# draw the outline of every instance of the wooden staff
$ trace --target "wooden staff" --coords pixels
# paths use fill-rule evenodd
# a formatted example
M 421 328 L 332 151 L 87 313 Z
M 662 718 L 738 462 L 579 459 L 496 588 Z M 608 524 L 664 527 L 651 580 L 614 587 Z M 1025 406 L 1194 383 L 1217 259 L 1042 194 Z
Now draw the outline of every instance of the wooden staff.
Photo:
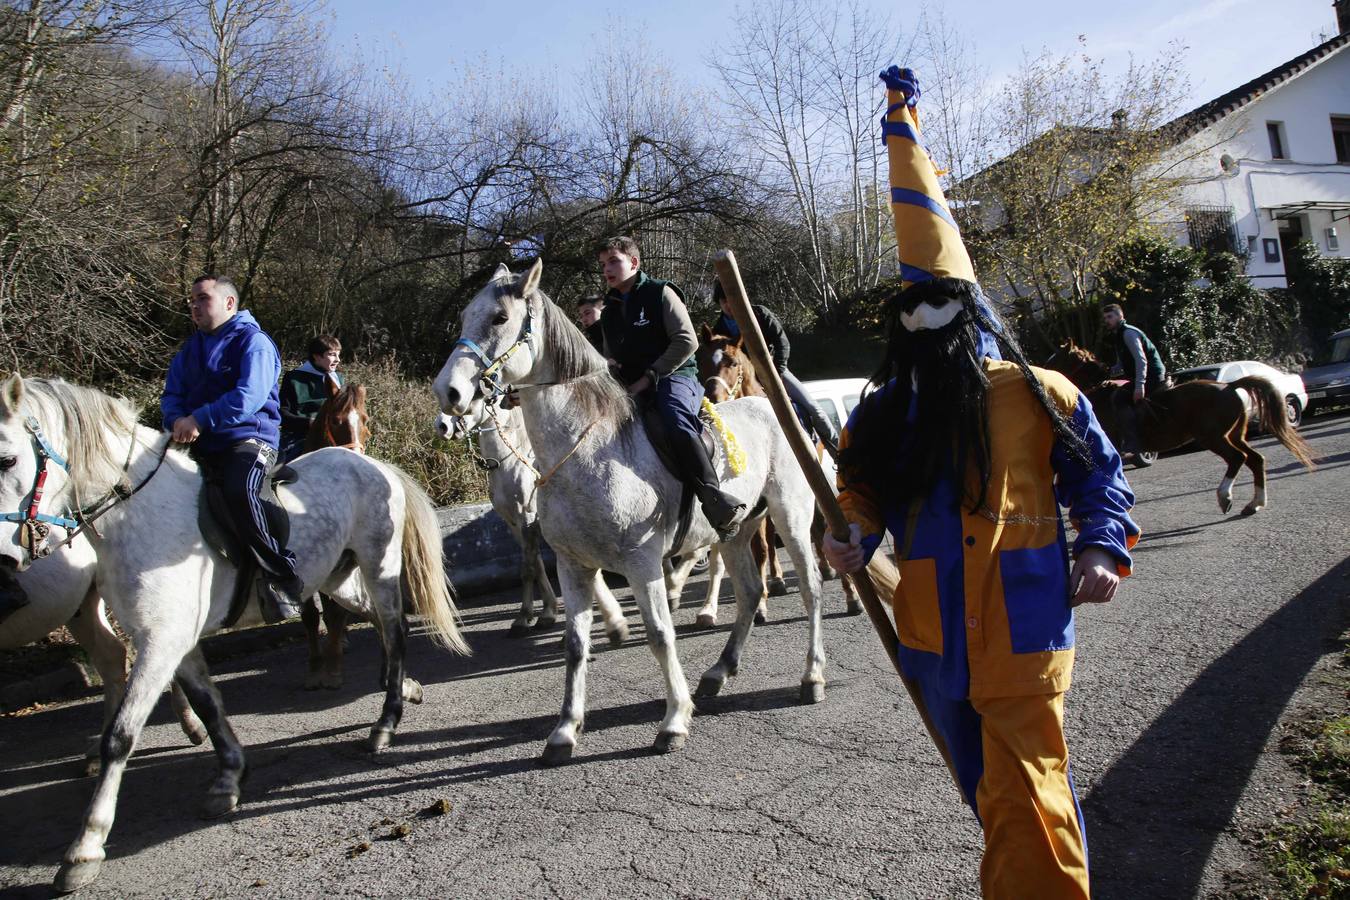
M 838 541 L 846 543 L 850 540 L 849 524 L 822 469 L 815 449 L 802 429 L 769 352 L 761 330 L 752 310 L 732 250 L 726 249 L 714 254 L 714 265 L 742 337 L 742 346 L 748 352 L 756 372 L 800 466 L 808 481 L 831 534 Z M 960 784 L 945 742 L 933 723 L 917 683 L 903 671 L 898 658 L 899 638 L 879 597 L 874 578 L 893 589 L 898 582 L 898 574 L 883 553 L 878 552 L 860 578 L 854 578 L 855 585 L 884 650 L 904 685 L 919 715 L 959 788 Z

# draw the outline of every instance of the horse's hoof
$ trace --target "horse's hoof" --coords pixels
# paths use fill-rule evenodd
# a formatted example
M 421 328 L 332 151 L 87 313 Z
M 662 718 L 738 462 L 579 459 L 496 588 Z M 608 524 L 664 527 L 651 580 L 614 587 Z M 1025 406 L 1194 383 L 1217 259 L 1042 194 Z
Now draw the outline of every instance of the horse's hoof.
M 535 621 L 534 630 L 548 630 L 556 627 L 559 623 L 555 616 L 546 617 L 542 616 Z
M 775 577 L 769 579 L 767 585 L 769 597 L 785 596 L 788 592 L 786 584 L 782 578 Z
M 101 869 L 101 861 L 88 861 L 75 863 L 63 862 L 52 885 L 56 891 L 63 894 L 70 893 L 85 887 L 96 879 Z
M 511 625 L 508 631 L 508 637 L 513 638 L 518 638 L 523 637 L 529 633 L 530 629 L 528 623 L 522 620 L 516 620 Z
M 82 762 L 81 769 L 85 777 L 90 777 L 97 776 L 101 769 L 101 760 L 99 756 L 86 757 Z
M 687 740 L 687 734 L 668 732 L 661 732 L 657 737 L 653 745 L 653 749 L 656 753 L 663 754 L 675 752 L 683 748 Z
M 846 609 L 847 614 L 851 616 L 860 615 L 863 611 L 863 607 L 860 601 L 855 598 L 849 598 L 847 602 Z
M 825 684 L 817 682 L 804 682 L 800 685 L 799 696 L 799 700 L 802 704 L 809 705 L 819 703 L 823 701 L 825 694 Z
M 344 682 L 342 674 L 325 675 L 320 681 L 320 687 L 326 690 L 340 690 L 343 686 Z
M 197 746 L 202 744 L 207 740 L 208 736 L 203 727 L 193 727 L 183 723 L 182 728 L 185 735 L 192 745 Z
M 365 743 L 366 748 L 373 753 L 378 753 L 388 748 L 392 742 L 392 732 L 387 730 L 379 729 L 374 729 Z
M 819 574 L 822 582 L 827 582 L 835 579 L 838 574 L 833 568 L 827 566 L 821 569 Z
M 711 628 L 716 626 L 716 615 L 711 613 L 699 613 L 696 617 L 695 623 L 697 627 L 704 628 Z
M 424 698 L 424 694 L 422 685 L 414 679 L 409 678 L 405 678 L 403 685 L 403 698 L 407 703 L 416 704 L 421 704 Z
M 754 615 L 754 625 L 762 625 L 767 622 L 767 618 L 766 614 L 763 610 L 757 609 Z
M 539 760 L 542 765 L 549 767 L 553 767 L 565 764 L 571 760 L 575 746 L 571 744 L 546 744 Z
M 1245 517 L 1254 515 L 1264 507 L 1260 506 L 1253 506 L 1249 505 L 1242 510 L 1241 515 Z
M 1228 513 L 1232 506 L 1232 502 L 1231 498 L 1229 499 L 1219 498 L 1219 507 L 1222 513 Z
M 710 675 L 705 675 L 701 679 L 695 693 L 695 697 L 713 697 L 718 695 L 722 689 L 725 683 L 725 679 Z
M 202 817 L 206 819 L 215 819 L 226 815 L 237 808 L 239 796 L 237 792 L 208 794 L 203 804 L 201 812 Z

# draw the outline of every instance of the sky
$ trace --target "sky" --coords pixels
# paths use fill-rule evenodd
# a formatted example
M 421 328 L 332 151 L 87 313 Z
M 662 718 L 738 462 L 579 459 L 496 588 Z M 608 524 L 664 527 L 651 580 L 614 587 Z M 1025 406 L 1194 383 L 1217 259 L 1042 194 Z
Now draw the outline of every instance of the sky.
M 609 45 L 609 34 L 643 33 L 663 64 L 695 86 L 716 87 L 705 56 L 731 24 L 737 3 L 718 0 L 564 0 L 513 0 L 509 3 L 456 0 L 329 0 L 334 44 L 400 69 L 414 89 L 432 97 L 453 80 L 457 69 L 480 63 L 563 84 L 575 78 L 592 47 Z M 1130 56 L 1152 58 L 1174 40 L 1184 44 L 1191 91 L 1183 109 L 1196 106 L 1282 63 L 1335 34 L 1335 17 L 1330 0 L 1138 0 L 1127 4 L 1085 0 L 1025 0 L 1017 4 L 971 0 L 931 0 L 927 8 L 943 10 L 949 23 L 964 33 L 975 49 L 979 64 L 997 82 L 1016 69 L 1025 54 L 1047 49 L 1056 54 L 1085 52 L 1106 61 L 1109 69 L 1123 70 Z M 895 17 L 904 16 L 904 5 L 883 4 Z

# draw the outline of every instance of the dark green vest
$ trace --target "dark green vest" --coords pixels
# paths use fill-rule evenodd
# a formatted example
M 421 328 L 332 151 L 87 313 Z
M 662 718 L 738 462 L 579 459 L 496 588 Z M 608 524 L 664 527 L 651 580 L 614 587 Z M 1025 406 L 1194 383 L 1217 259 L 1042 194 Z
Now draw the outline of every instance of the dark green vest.
M 607 295 L 600 322 L 610 354 L 619 364 L 618 377 L 623 384 L 629 385 L 640 379 L 653 364 L 670 346 L 670 337 L 664 325 L 661 301 L 664 288 L 669 285 L 683 301 L 683 294 L 675 284 L 651 278 L 640 272 L 626 302 L 618 290 L 611 290 Z M 670 374 L 697 378 L 696 362 L 692 356 Z
M 1137 362 L 1126 345 L 1124 338 L 1127 330 L 1137 333 L 1144 348 L 1147 365 L 1145 379 L 1146 385 L 1158 385 L 1166 376 L 1166 370 L 1156 347 L 1142 330 L 1127 324 L 1123 324 L 1114 334 L 1114 341 L 1118 360 L 1126 380 L 1133 382 L 1136 376 L 1135 366 Z

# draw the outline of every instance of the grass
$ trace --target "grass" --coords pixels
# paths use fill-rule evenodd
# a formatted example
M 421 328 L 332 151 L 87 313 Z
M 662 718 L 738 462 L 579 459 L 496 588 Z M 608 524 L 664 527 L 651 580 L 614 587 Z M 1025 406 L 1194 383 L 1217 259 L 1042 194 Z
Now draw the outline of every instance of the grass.
M 1331 710 L 1304 721 L 1282 744 L 1282 751 L 1292 756 L 1292 766 L 1309 778 L 1310 790 L 1308 804 L 1288 821 L 1276 826 L 1258 841 L 1281 898 L 1350 898 L 1350 785 L 1350 718 L 1342 701 L 1339 709 Z M 1344 701 L 1350 688 L 1350 650 L 1332 672 L 1334 695 Z

